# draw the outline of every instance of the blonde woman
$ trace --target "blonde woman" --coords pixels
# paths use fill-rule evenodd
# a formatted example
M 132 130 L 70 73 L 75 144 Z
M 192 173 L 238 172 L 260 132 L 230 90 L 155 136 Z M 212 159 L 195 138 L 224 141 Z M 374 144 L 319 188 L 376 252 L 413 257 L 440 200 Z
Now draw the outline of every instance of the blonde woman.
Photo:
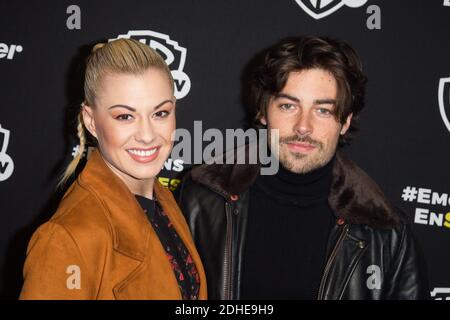
M 170 71 L 161 56 L 148 46 L 133 40 L 121 39 L 104 44 L 97 44 L 88 58 L 84 83 L 85 97 L 78 118 L 79 153 L 69 165 L 62 179 L 63 184 L 73 173 L 85 148 L 87 130 L 95 139 L 97 146 L 83 170 L 65 194 L 54 216 L 36 231 L 29 244 L 24 270 L 24 282 L 20 299 L 178 299 L 193 300 L 206 298 L 206 282 L 203 268 L 186 223 L 171 193 L 159 183 L 156 177 L 173 147 L 171 135 L 175 128 L 175 103 L 173 82 Z

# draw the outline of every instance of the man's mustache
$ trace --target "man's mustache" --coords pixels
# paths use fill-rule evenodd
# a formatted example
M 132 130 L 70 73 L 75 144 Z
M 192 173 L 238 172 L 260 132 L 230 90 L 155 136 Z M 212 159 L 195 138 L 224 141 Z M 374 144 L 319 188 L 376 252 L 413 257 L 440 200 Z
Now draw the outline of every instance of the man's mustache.
M 295 136 L 281 137 L 279 141 L 281 143 L 293 143 L 297 142 L 302 143 L 306 143 L 318 148 L 321 149 L 323 148 L 323 144 L 319 141 L 313 139 L 309 136 L 305 136 L 301 137 L 302 136 L 293 135 Z

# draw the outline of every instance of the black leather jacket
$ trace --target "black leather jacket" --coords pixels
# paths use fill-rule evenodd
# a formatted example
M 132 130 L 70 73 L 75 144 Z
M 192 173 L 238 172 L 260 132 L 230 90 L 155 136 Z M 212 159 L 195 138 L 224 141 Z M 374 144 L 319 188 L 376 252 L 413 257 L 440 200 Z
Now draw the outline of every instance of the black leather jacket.
M 333 169 L 333 181 L 329 199 L 330 205 L 336 215 L 336 222 L 329 235 L 328 255 L 317 298 L 322 299 L 427 299 L 429 294 L 425 268 L 409 226 L 404 217 L 389 204 L 379 188 L 370 177 L 338 151 Z M 185 178 L 181 187 L 179 197 L 180 206 L 186 217 L 205 268 L 208 286 L 208 295 L 210 299 L 239 299 L 240 295 L 244 248 L 245 244 L 249 197 L 249 189 L 260 171 L 259 165 L 223 165 L 213 164 L 195 167 Z

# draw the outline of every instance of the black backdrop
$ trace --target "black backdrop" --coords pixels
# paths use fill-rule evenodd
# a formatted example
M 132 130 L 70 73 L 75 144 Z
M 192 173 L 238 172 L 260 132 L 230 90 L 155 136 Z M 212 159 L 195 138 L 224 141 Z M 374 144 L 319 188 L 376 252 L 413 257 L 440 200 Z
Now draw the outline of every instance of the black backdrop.
M 195 1 L 191 0 L 113 1 L 48 1 L 0 0 L 0 286 L 2 298 L 17 298 L 21 285 L 21 275 L 27 242 L 37 226 L 52 215 L 60 195 L 55 189 L 56 182 L 77 143 L 72 125 L 75 106 L 82 101 L 82 81 L 83 61 L 93 44 L 127 34 L 131 31 L 139 31 L 137 38 L 162 44 L 171 50 L 175 59 L 170 68 L 186 75 L 176 84 L 186 91 L 190 83 L 190 90 L 177 103 L 177 126 L 192 131 L 194 120 L 203 120 L 203 128 L 238 128 L 244 126 L 246 73 L 253 58 L 258 52 L 282 38 L 302 34 L 328 35 L 346 40 L 360 53 L 368 79 L 367 106 L 363 113 L 360 133 L 345 151 L 378 182 L 391 200 L 408 213 L 427 260 L 432 290 L 431 296 L 438 299 L 450 298 L 450 173 L 449 162 L 450 124 L 446 125 L 450 116 L 450 0 L 370 0 L 366 1 L 260 0 Z M 175 166 L 161 174 L 161 178 L 175 190 L 180 166 Z M 406 187 L 419 196 L 413 201 L 405 200 L 402 196 Z M 185 50 L 183 67 L 183 54 L 173 41 Z M 352 2 L 362 5 L 355 8 Z

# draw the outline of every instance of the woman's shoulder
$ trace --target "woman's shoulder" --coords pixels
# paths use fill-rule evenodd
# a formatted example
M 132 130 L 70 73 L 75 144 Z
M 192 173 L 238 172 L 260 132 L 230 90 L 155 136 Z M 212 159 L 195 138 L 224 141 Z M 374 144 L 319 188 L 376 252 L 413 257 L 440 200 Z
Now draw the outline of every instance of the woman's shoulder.
M 59 225 L 71 233 L 78 234 L 101 234 L 103 230 L 109 233 L 111 228 L 109 219 L 108 218 L 107 210 L 100 199 L 94 193 L 80 185 L 75 181 L 64 195 L 55 213 L 50 219 L 49 223 L 55 224 Z
M 98 277 L 105 260 L 112 249 L 114 237 L 109 223 L 98 199 L 90 193 L 73 185 L 69 188 L 55 213 L 50 220 L 39 226 L 30 239 L 27 250 L 27 256 L 24 268 L 24 284 L 21 295 L 22 299 L 36 298 L 40 299 L 51 296 L 56 298 L 67 297 L 75 299 L 95 297 L 97 285 L 100 281 Z M 68 275 L 73 271 L 72 267 L 76 267 L 84 276 L 84 284 L 80 290 L 67 290 L 66 283 Z M 52 279 L 52 284 L 42 287 L 43 279 Z

